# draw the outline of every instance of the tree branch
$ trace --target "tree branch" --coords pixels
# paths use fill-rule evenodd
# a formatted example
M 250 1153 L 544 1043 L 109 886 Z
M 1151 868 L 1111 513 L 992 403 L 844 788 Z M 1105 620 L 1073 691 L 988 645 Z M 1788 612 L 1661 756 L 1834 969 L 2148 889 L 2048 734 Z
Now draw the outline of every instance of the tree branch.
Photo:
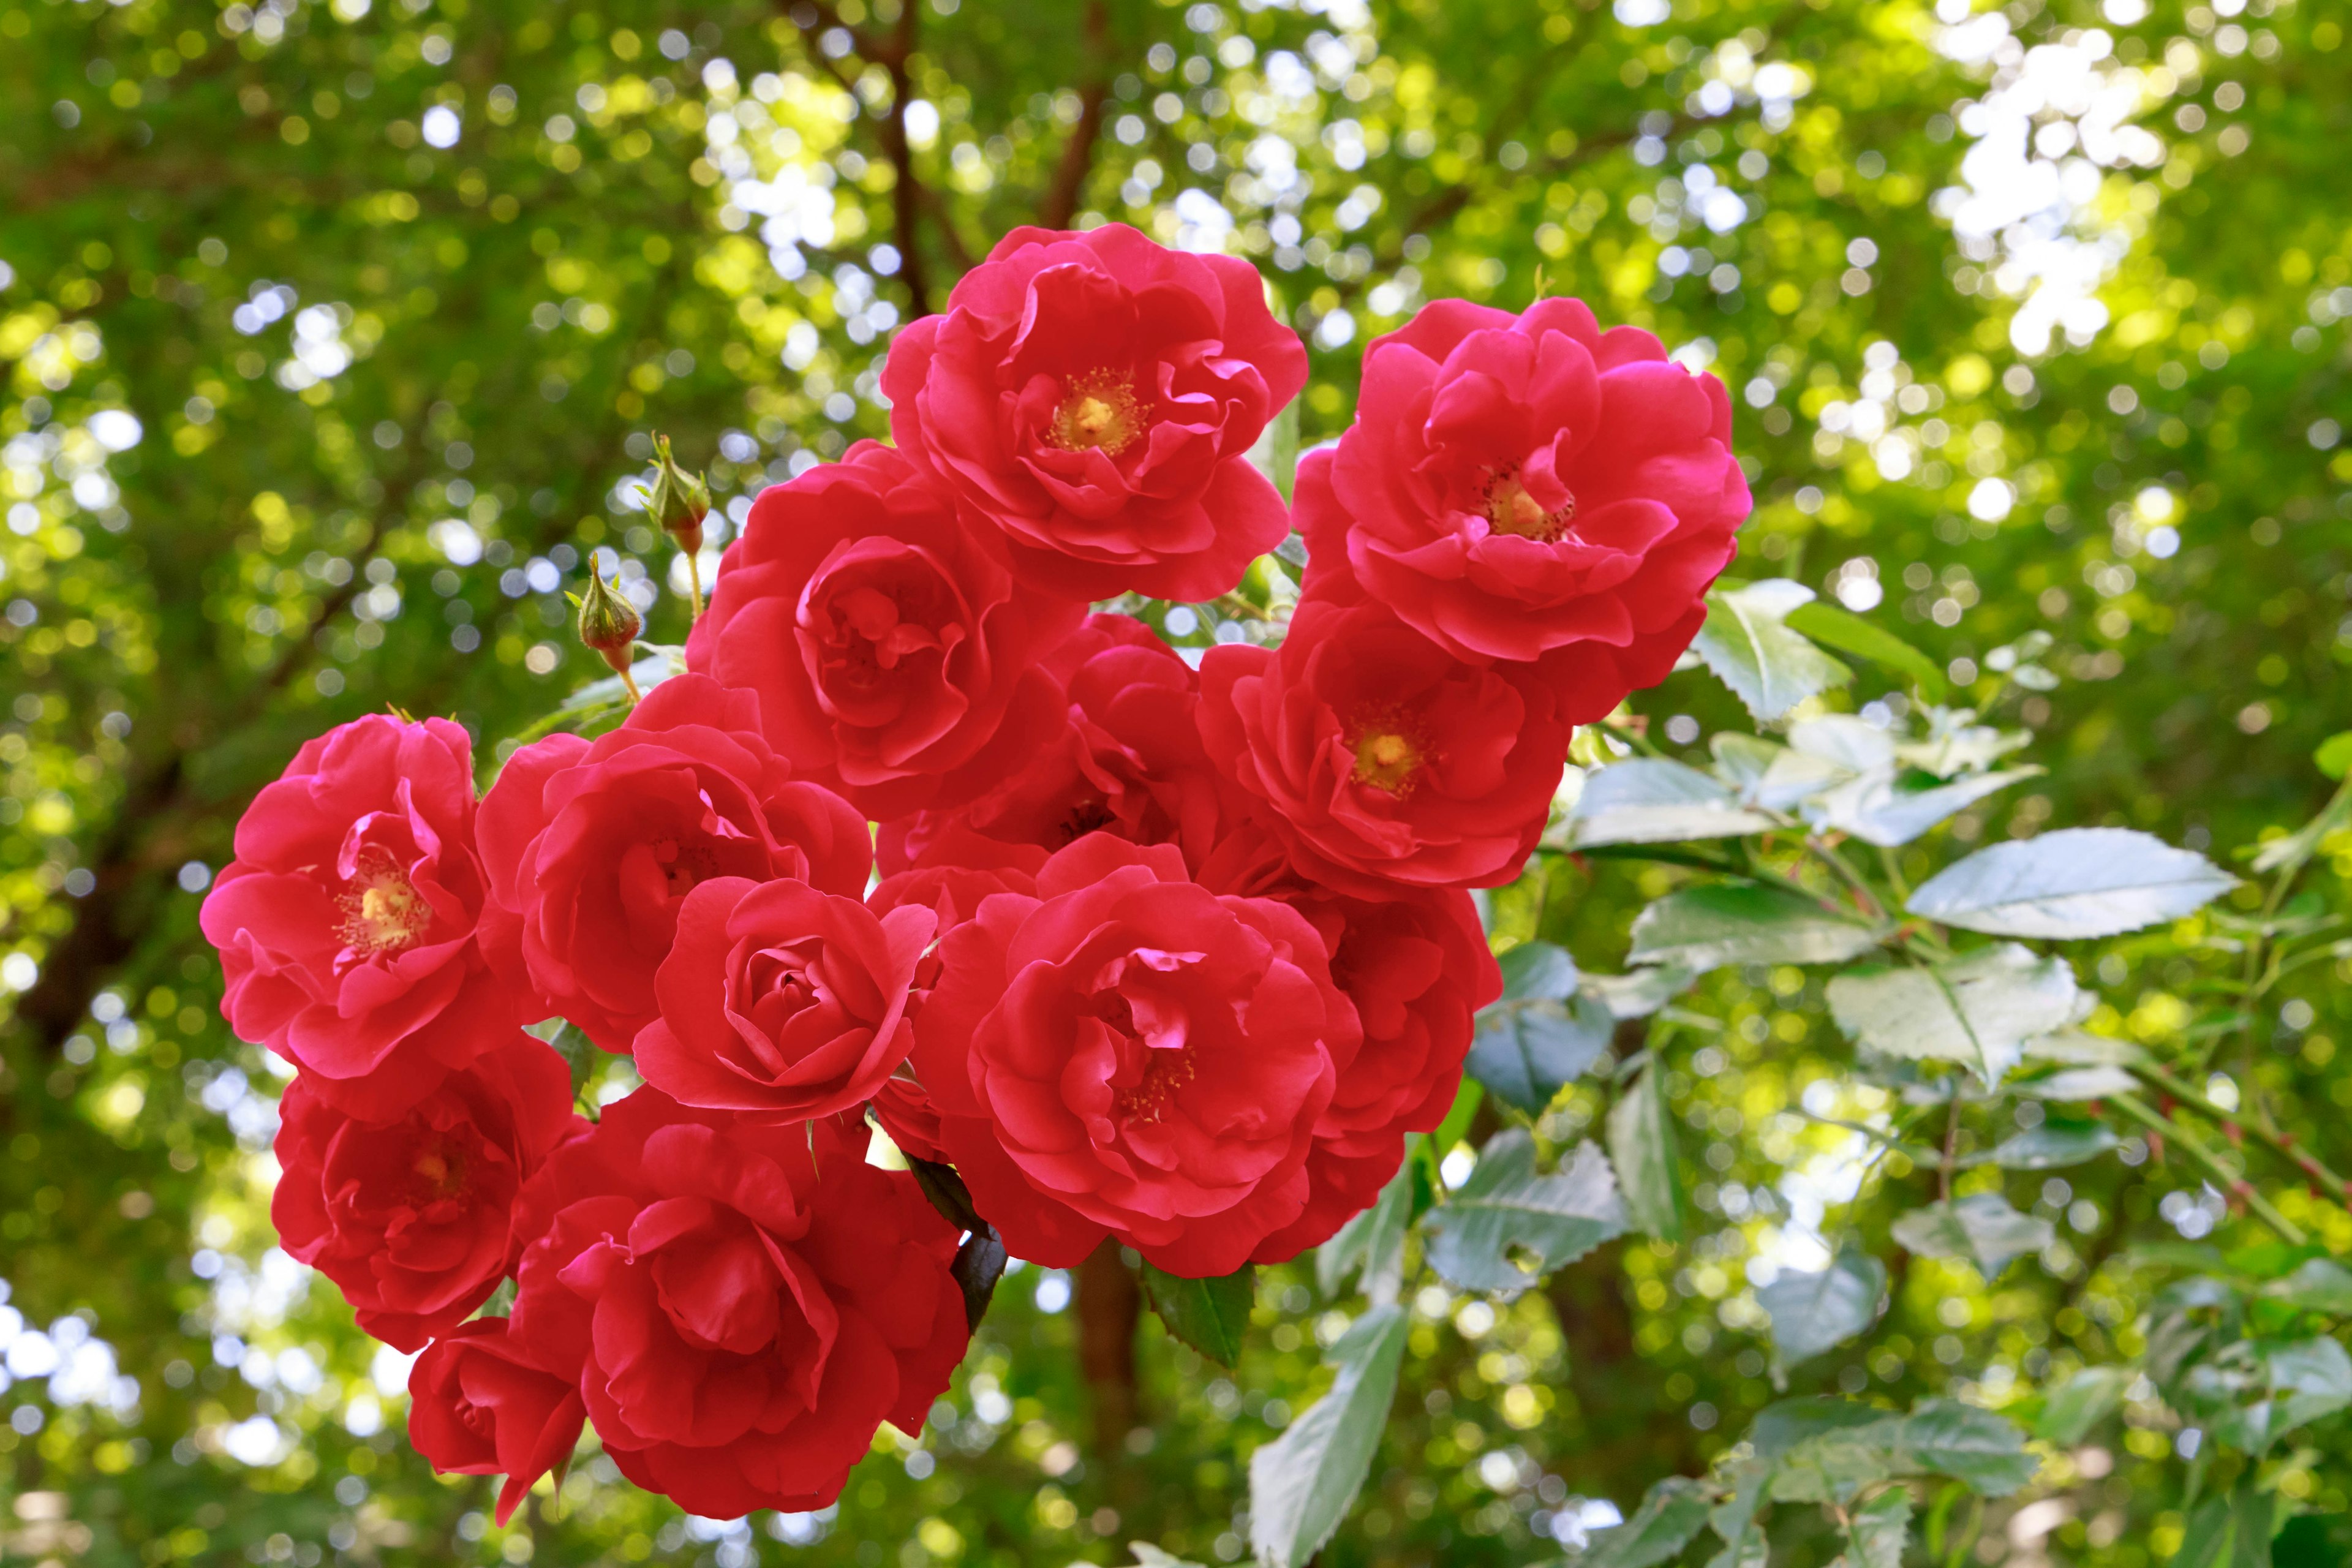
M 891 96 L 887 114 L 878 128 L 883 152 L 895 174 L 892 195 L 894 236 L 900 257 L 898 277 L 908 296 L 908 321 L 932 313 L 929 276 L 919 231 L 925 191 L 914 169 L 907 123 L 908 90 L 908 62 L 915 48 L 919 0 L 903 0 L 892 46 L 880 62 L 888 77 Z
M 1092 0 L 1086 12 L 1084 47 L 1087 61 L 1086 79 L 1077 87 L 1081 110 L 1056 166 L 1055 176 L 1038 207 L 1037 223 L 1048 229 L 1067 229 L 1075 214 L 1093 163 L 1108 99 L 1112 58 L 1108 0 Z

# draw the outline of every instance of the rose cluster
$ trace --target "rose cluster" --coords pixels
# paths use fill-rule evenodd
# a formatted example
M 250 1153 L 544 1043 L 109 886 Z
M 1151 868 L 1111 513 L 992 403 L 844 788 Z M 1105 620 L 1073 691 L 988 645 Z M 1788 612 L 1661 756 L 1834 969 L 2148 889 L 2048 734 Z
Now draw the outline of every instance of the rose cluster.
M 1016 231 L 894 344 L 883 375 L 894 435 L 758 495 L 673 676 L 594 739 L 560 733 L 513 751 L 478 799 L 467 732 L 447 721 L 365 717 L 310 743 L 249 809 L 202 921 L 227 971 L 226 1016 L 299 1069 L 284 1100 L 275 1217 L 289 1250 L 337 1282 L 371 1333 L 414 1352 L 412 1438 L 441 1469 L 505 1475 L 501 1519 L 591 1424 L 623 1473 L 709 1517 L 828 1503 L 883 1421 L 916 1431 L 963 1353 L 976 1301 L 958 1267 L 961 1225 L 933 1211 L 908 1163 L 951 1173 L 1013 1257 L 1070 1267 L 1109 1242 L 1195 1279 L 1296 1257 L 1366 1206 L 1454 1100 L 1475 1013 L 1500 987 L 1469 893 L 1513 879 L 1543 827 L 1572 731 L 1664 674 L 1691 637 L 1748 504 L 1722 385 L 1565 299 L 1518 314 L 1443 301 L 1368 350 L 1357 423 L 1300 465 L 1293 507 L 1246 456 L 1307 378 L 1306 353 L 1240 259 L 1177 253 L 1117 225 L 1078 234 Z M 1279 647 L 1229 643 L 1190 658 L 1097 597 L 1214 600 L 1296 530 L 1309 553 L 1297 608 Z M 599 1108 L 533 1025 L 554 1019 L 633 1065 L 643 1086 Z M 509 1314 L 475 1315 L 509 1280 Z

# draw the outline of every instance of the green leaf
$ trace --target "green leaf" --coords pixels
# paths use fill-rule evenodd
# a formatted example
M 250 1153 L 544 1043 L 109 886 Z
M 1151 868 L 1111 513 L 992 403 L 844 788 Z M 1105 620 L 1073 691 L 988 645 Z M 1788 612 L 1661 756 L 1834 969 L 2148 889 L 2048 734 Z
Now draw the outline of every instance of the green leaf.
M 1854 1568 L 1900 1568 L 1908 1538 L 1913 1509 L 1908 1490 L 1895 1486 L 1875 1496 L 1851 1515 L 1847 1530 Z
M 1850 770 L 1843 764 L 1806 752 L 1732 730 L 1714 734 L 1709 743 L 1717 773 L 1737 788 L 1741 803 L 1772 811 L 1783 811 L 1849 776 Z
M 1781 1367 L 1793 1367 L 1861 1333 L 1874 1321 L 1886 1281 L 1886 1269 L 1877 1259 L 1853 1250 L 1842 1251 L 1824 1270 L 1814 1272 L 1784 1269 L 1771 1284 L 1757 1289 L 1757 1300 L 1769 1315 L 1776 1356 Z
M 2065 1448 L 2078 1445 L 2120 1407 L 2137 1373 L 2128 1367 L 2104 1365 L 2083 1368 L 2047 1393 L 2032 1428 L 2035 1436 Z
M 1569 816 L 1563 847 L 1572 849 L 1608 844 L 1672 842 L 1733 837 L 1768 831 L 1782 825 L 1779 818 L 1743 807 L 1735 795 L 1720 782 L 1695 769 L 1664 759 L 1636 758 L 1591 771 Z
M 1247 460 L 1275 485 L 1286 505 L 1291 500 L 1300 450 L 1300 399 L 1294 398 L 1266 425 L 1246 454 Z
M 2323 774 L 2330 779 L 2344 780 L 2352 771 L 2352 730 L 2334 734 L 2322 742 L 2314 753 L 2315 763 Z
M 2247 1340 L 2227 1344 L 2209 1360 L 2191 1366 L 2181 1380 L 2181 1404 L 2203 1422 L 2215 1438 L 2259 1458 L 2285 1433 L 2352 1404 L 2352 1358 L 2334 1338 L 2315 1337 L 2293 1341 Z
M 1202 1568 L 1202 1565 L 1190 1560 L 1181 1559 L 1154 1544 L 1142 1542 L 1129 1542 L 1129 1550 L 1134 1558 L 1132 1568 Z
M 1959 1479 L 1987 1497 L 2007 1496 L 2031 1483 L 2039 1468 L 2040 1460 L 2024 1447 L 2024 1432 L 2002 1415 L 1954 1400 L 1938 1398 L 1922 1402 L 1902 1424 L 1900 1442 L 1906 1469 L 1938 1474 Z
M 1574 960 L 1564 949 L 1549 942 L 1531 941 L 1517 944 L 1497 955 L 1496 964 L 1504 984 L 1499 1001 L 1563 1000 L 1576 994 L 1580 977 Z
M 2038 766 L 1969 775 L 1923 791 L 1905 789 L 1892 770 L 1870 774 L 1824 791 L 1805 815 L 1819 826 L 1844 832 L 1875 847 L 1895 847 L 1909 842 L 1971 804 L 2042 772 Z
M 1228 1368 L 1237 1363 L 1255 1299 L 1255 1273 L 1252 1264 L 1222 1278 L 1194 1279 L 1171 1275 L 1146 1262 L 1139 1265 L 1139 1273 L 1148 1298 L 1171 1336 Z
M 1903 1215 L 1891 1226 L 1895 1239 L 1916 1256 L 1937 1258 L 1965 1258 L 1974 1262 L 1989 1282 L 1998 1277 L 2014 1258 L 2041 1250 L 2054 1239 L 2055 1231 L 2047 1220 L 2017 1212 L 2001 1194 L 1991 1191 L 1935 1204 Z
M 1827 908 L 1818 900 L 1776 887 L 1749 883 L 1717 883 L 1684 889 L 1650 903 L 1633 921 L 1629 963 L 1672 963 L 1701 971 L 1738 963 L 1817 963 L 1843 962 L 1876 946 L 1881 933 L 1869 923 Z
M 1619 1021 L 1654 1015 L 1692 984 L 1696 973 L 1678 965 L 1664 964 L 1640 969 L 1623 975 L 1585 974 L 1580 978 L 1580 992 L 1599 1002 Z
M 2117 1147 L 2121 1140 L 2115 1131 L 2102 1123 L 2068 1123 L 2048 1122 L 2011 1136 L 1980 1158 L 1995 1165 L 2009 1170 L 2042 1170 L 2063 1168 L 2084 1163 Z M 2132 1087 L 2127 1074 L 2123 1089 Z
M 1797 606 L 1783 616 L 1786 625 L 1817 642 L 1847 654 L 1864 658 L 1908 677 L 1930 701 L 1942 701 L 1946 689 L 1945 673 L 1933 658 L 1874 623 L 1826 601 L 1815 600 Z
M 2316 854 L 2328 837 L 2352 824 L 2352 778 L 2347 778 L 2320 813 L 2294 832 L 2264 843 L 2251 859 L 2252 868 L 2258 874 L 2296 870 Z
M 1409 1326 L 1409 1316 L 1400 1305 L 1375 1306 L 1355 1322 L 1324 1356 L 1338 1373 L 1330 1390 L 1297 1415 L 1279 1437 L 1258 1447 L 1251 1456 L 1249 1472 L 1252 1546 L 1265 1568 L 1304 1568 L 1335 1532 L 1362 1484 L 1393 1401 Z
M 1622 1524 L 1593 1533 L 1585 1552 L 1575 1560 L 1576 1568 L 1650 1568 L 1674 1560 L 1707 1523 L 1710 1502 L 1705 1487 L 1689 1478 L 1671 1477 L 1653 1484 L 1639 1508 Z
M 1783 1457 L 1769 1486 L 1769 1495 L 1778 1501 L 1845 1505 L 1864 1489 L 1906 1473 L 1899 1444 L 1903 1417 L 1883 1412 L 1876 1420 L 1817 1435 Z
M 1670 1111 L 1655 1059 L 1621 1095 L 1609 1112 L 1606 1125 L 1609 1153 L 1620 1179 L 1624 1205 L 1632 1228 L 1662 1240 L 1681 1241 L 1684 1232 L 1683 1204 L 1676 1149 Z
M 1334 1237 L 1317 1250 L 1316 1266 L 1319 1290 L 1328 1299 L 1339 1297 L 1350 1276 L 1360 1272 L 1363 1293 L 1376 1304 L 1395 1300 L 1402 1287 L 1406 1240 L 1412 1215 L 1418 1135 L 1408 1141 L 1406 1155 L 1396 1173 L 1371 1205 L 1349 1220 Z
M 1482 1151 L 1468 1180 L 1422 1221 L 1429 1264 L 1449 1283 L 1465 1289 L 1515 1293 L 1537 1283 L 1547 1274 L 1627 1230 L 1626 1215 L 1607 1160 L 1590 1142 L 1577 1145 L 1556 1175 L 1538 1173 L 1534 1139 L 1523 1129 L 1510 1129 L 1495 1135 Z
M 1872 1424 L 1886 1417 L 1887 1412 L 1842 1397 L 1815 1395 L 1784 1399 L 1764 1407 L 1751 1426 L 1748 1438 L 1760 1458 L 1776 1460 L 1822 1434 Z
M 2065 829 L 1992 846 L 1946 868 L 1916 890 L 1906 906 L 1909 912 L 1960 928 L 1991 934 L 2047 939 L 2077 939 L 2117 934 L 2189 913 L 2236 885 L 2236 880 L 2199 855 L 2134 830 L 2104 827 Z
M 2273 1280 L 2263 1288 L 2261 1295 L 2294 1308 L 2340 1316 L 2352 1316 L 2352 1271 L 2329 1258 L 2310 1258 L 2284 1278 Z
M 1706 616 L 1691 647 L 1711 671 L 1737 694 L 1758 721 L 1772 721 L 1820 691 L 1852 679 L 1852 671 L 1787 626 L 1785 617 L 1798 606 L 1813 599 L 1811 591 L 1793 582 L 1779 579 L 1737 587 L 1719 584 L 1706 595 Z
M 1502 1100 L 1532 1117 L 1546 1109 L 1562 1088 L 1590 1069 L 1609 1049 L 1617 1018 L 1602 1002 L 1580 996 L 1567 1002 L 1546 1000 L 1499 1002 L 1481 1010 L 1465 1070 Z
M 1876 969 L 1838 975 L 1827 986 L 1827 999 L 1839 1027 L 1861 1045 L 1892 1057 L 1958 1062 L 1971 1067 L 1989 1087 L 2019 1060 L 2024 1040 L 2060 1027 L 2072 1018 L 2079 992 L 2070 966 L 2058 958 L 2039 958 L 2020 944 L 2006 943 L 1926 968 Z

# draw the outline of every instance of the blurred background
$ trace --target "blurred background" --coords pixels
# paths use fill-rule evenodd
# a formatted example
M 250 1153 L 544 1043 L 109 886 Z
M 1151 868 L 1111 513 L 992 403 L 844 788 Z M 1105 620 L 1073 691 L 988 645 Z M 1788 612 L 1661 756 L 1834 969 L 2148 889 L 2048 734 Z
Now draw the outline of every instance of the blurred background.
M 2059 682 L 2013 706 L 2050 776 L 1954 826 L 1963 838 L 2112 821 L 2221 856 L 2309 816 L 2329 791 L 2308 756 L 2352 711 L 2352 18 L 2335 0 L 0 0 L 0 1559 L 74 1562 L 1114 1563 L 1138 1538 L 1208 1563 L 1243 1555 L 1245 1457 L 1320 1387 L 1312 1268 L 1267 1270 L 1244 1364 L 1220 1375 L 1140 1314 L 1127 1277 L 1013 1271 L 927 1435 L 882 1437 L 835 1510 L 691 1521 L 589 1458 L 499 1531 L 483 1481 L 434 1479 L 403 1440 L 404 1359 L 359 1335 L 336 1292 L 272 1247 L 274 1065 L 227 1034 L 195 913 L 244 803 L 310 735 L 385 705 L 457 717 L 488 749 L 602 671 L 567 624 L 587 551 L 610 548 L 656 641 L 683 640 L 683 566 L 635 509 L 656 430 L 711 478 L 715 552 L 757 492 L 887 428 L 877 374 L 888 340 L 1012 227 L 1130 222 L 1171 244 L 1249 257 L 1312 350 L 1306 439 L 1345 426 L 1363 344 L 1442 296 L 1521 309 L 1540 292 L 1574 293 L 1727 381 L 1758 503 L 1736 573 L 1795 578 L 1928 648 L 1963 693 L 2003 684 L 1979 659 L 2038 627 Z M 1421 1292 L 1399 1406 L 1365 1496 L 1326 1564 L 1550 1562 L 1666 1472 L 1696 1473 L 1771 1394 L 1757 1344 L 1717 1310 L 1770 1212 L 1709 1194 L 1772 1189 L 1804 1155 L 1775 1120 L 1843 1047 L 1795 999 L 1727 971 L 1697 1002 L 1733 1024 L 1727 1070 L 1677 1087 L 1705 1234 L 1681 1249 L 1622 1242 L 1512 1304 Z M 1799 1381 L 1916 1396 L 1999 1365 L 2029 1383 L 2086 1286 L 2039 1279 L 1963 1306 L 1899 1300 L 1870 1356 Z M 1992 1526 L 1952 1561 L 2151 1565 L 2180 1540 L 2130 1466 L 2169 1458 L 2162 1441 L 2033 1526 Z M 1557 860 L 1538 897 L 1547 930 L 1596 968 L 1620 968 L 1640 874 Z M 2273 1064 L 2298 1115 L 2340 1122 L 2326 1068 L 2352 1011 L 2339 984 L 2300 1005 Z M 1676 682 L 1634 704 L 1683 749 L 1731 718 L 1723 695 Z M 2126 1352 L 2142 1276 L 2093 1262 L 2099 1312 Z M 2352 1471 L 2324 1442 L 2303 1463 L 2306 1506 L 2341 1513 Z M 1213 638 L 1213 613 L 1150 606 L 1174 641 Z

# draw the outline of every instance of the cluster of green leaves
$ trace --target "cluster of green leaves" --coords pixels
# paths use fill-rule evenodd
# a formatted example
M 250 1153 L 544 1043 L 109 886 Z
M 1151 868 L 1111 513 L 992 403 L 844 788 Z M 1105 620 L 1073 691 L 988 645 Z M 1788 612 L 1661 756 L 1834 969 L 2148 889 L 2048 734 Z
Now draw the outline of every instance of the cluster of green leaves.
M 1681 763 L 1694 805 L 1759 818 L 1723 837 L 1553 843 L 1491 909 L 1521 994 L 1478 1043 L 1485 1102 L 1420 1156 L 1418 1196 L 1461 1268 L 1555 1264 L 1599 1216 L 1528 1210 L 1597 1141 L 1631 1230 L 1513 1297 L 1420 1273 L 1342 1367 L 1401 1334 L 1393 1405 L 1327 1563 L 1538 1562 L 1669 1474 L 1699 1483 L 1788 1384 L 1904 1411 L 1965 1395 L 2052 1443 L 2033 1486 L 1985 1510 L 1924 1490 L 1917 1553 L 1994 1542 L 2101 1568 L 2147 1568 L 2278 1531 L 2283 1564 L 2352 1493 L 2341 1420 L 2313 1421 L 2256 1458 L 2220 1436 L 2192 1452 L 2149 1352 L 2163 1291 L 2209 1277 L 2248 1305 L 2200 1345 L 2305 1342 L 2331 1320 L 2263 1294 L 2312 1258 L 2244 1235 L 2258 1201 L 2331 1253 L 2352 1247 L 2342 1200 L 2352 973 L 2339 947 L 2352 809 L 2305 761 L 2347 710 L 2345 381 L 2352 216 L 2336 165 L 2352 107 L 2345 21 L 2317 1 L 2021 0 L 1975 15 L 1910 0 L 1242 4 L 1235 0 L 731 0 L 719 5 L 24 0 L 0 8 L 0 1274 L 26 1326 L 110 1347 L 121 1401 L 28 1370 L 0 1394 L 4 1550 L 113 1563 L 186 1560 L 1021 1562 L 1116 1559 L 1133 1536 L 1207 1563 L 1289 1529 L 1249 1513 L 1247 1464 L 1326 1384 L 1345 1327 L 1303 1265 L 1257 1279 L 1230 1375 L 1149 1324 L 1106 1359 L 1133 1298 L 1015 1270 L 925 1436 L 886 1438 L 830 1520 L 688 1522 L 588 1456 L 504 1531 L 473 1483 L 434 1481 L 398 1439 L 400 1383 L 332 1297 L 268 1251 L 270 1065 L 225 1033 L 194 910 L 243 803 L 303 738 L 386 702 L 463 719 L 493 753 L 602 668 L 564 633 L 591 549 L 609 550 L 657 642 L 682 637 L 684 578 L 629 499 L 663 430 L 714 483 L 713 544 L 757 488 L 886 428 L 872 375 L 887 337 L 1016 224 L 1112 218 L 1251 257 L 1312 349 L 1305 439 L 1345 424 L 1362 344 L 1430 298 L 1576 293 L 1726 378 L 1759 503 L 1738 572 L 1815 589 L 1725 597 L 1701 647 L 1738 695 L 1683 678 L 1636 702 L 1641 724 L 1579 742 L 1595 811 L 1635 762 Z M 1909 844 L 1851 850 L 1888 901 L 1822 915 L 1826 944 L 1908 923 L 1937 868 L 2056 823 L 2155 833 L 2256 878 L 2196 916 L 2082 945 L 2083 1034 L 2040 1035 L 1988 1094 L 1977 1056 L 1862 1076 L 1817 963 L 1633 958 L 1631 922 L 1675 892 L 1756 900 L 1773 885 L 1631 852 L 1730 857 L 1811 832 L 1867 847 L 1950 786 L 1990 790 Z M 1892 779 L 1829 730 L 1757 742 L 1750 710 L 1852 660 L 1902 678 L 1920 703 L 2015 714 L 2047 773 L 1995 787 L 2015 753 L 1967 762 L 1908 711 Z M 1842 1204 L 1853 1254 L 1886 1268 L 1866 1333 L 1800 1361 L 1769 1303 L 1849 1254 L 1781 1241 Z M 1952 216 L 1994 111 L 2021 114 L 2044 205 L 1990 235 Z M 2038 242 L 2082 241 L 2106 324 L 2049 351 L 2019 347 Z M 1303 558 L 1289 552 L 1220 605 L 1133 605 L 1180 643 L 1273 634 Z M 1854 1549 L 1829 1512 L 1773 1504 L 1776 1565 Z M 1496 1162 L 1467 1201 L 1442 1177 L 1524 1116 L 1532 1163 Z M 620 693 L 589 685 L 558 723 L 611 722 Z M 1780 794 L 1824 762 L 1852 769 L 1843 791 Z M 1844 716 L 1844 689 L 1823 683 L 1800 723 Z M 2187 1125 L 2152 1140 L 2116 1095 Z M 2211 1373 L 2269 1386 L 2253 1350 Z M 2033 1412 L 2097 1410 L 2080 1432 Z

